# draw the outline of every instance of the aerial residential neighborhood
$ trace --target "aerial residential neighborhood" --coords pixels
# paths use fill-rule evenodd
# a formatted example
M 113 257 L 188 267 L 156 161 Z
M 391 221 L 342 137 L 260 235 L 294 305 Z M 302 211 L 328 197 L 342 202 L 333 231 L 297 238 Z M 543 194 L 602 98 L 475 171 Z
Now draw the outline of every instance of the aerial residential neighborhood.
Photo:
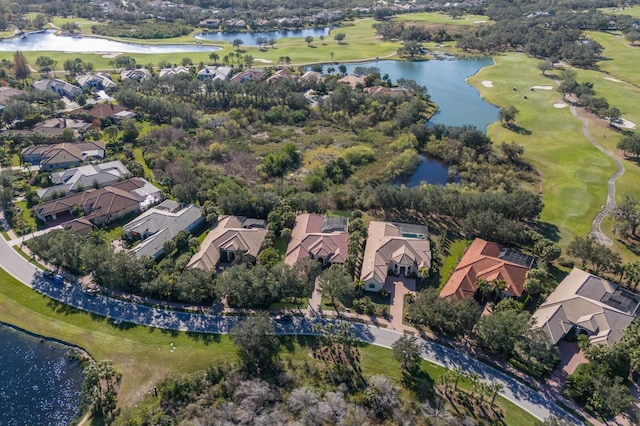
M 638 2 L 510 0 L 326 2 L 130 0 L 48 2 L 0 0 L 0 284 L 0 332 L 6 350 L 0 356 L 0 424 L 209 425 L 502 425 L 506 426 L 640 424 L 640 258 L 640 165 L 638 50 L 640 11 Z

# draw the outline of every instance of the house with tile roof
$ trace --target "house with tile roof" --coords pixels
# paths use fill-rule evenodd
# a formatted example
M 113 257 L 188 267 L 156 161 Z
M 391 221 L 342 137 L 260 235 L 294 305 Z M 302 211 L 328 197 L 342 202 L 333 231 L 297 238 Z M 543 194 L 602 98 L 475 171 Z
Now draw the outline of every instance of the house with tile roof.
M 138 82 L 146 80 L 152 77 L 151 72 L 147 69 L 141 68 L 139 69 L 127 70 L 123 70 L 120 75 L 121 80 L 133 80 Z
M 13 97 L 21 95 L 25 92 L 21 90 L 9 87 L 0 87 L 0 106 L 5 106 L 8 101 Z
M 369 225 L 361 272 L 361 278 L 365 284 L 365 289 L 371 291 L 381 291 L 390 272 L 396 276 L 405 276 L 416 275 L 421 268 L 430 268 L 431 262 L 431 251 L 427 226 L 388 222 L 372 221 Z
M 250 219 L 245 217 L 224 215 L 219 217 L 217 222 L 211 229 L 202 243 L 199 250 L 190 260 L 187 266 L 189 268 L 198 268 L 204 270 L 215 270 L 220 263 L 232 263 L 237 256 L 242 255 L 254 261 L 262 247 L 267 231 L 266 222 L 262 220 Z
M 297 80 L 299 76 L 292 71 L 290 67 L 284 67 L 276 72 L 268 78 L 267 78 L 266 82 L 271 84 L 281 80 L 288 79 Z
M 50 178 L 53 186 L 43 188 L 38 190 L 37 193 L 40 199 L 46 200 L 65 195 L 71 192 L 79 192 L 88 188 L 99 188 L 114 184 L 126 178 L 130 173 L 128 169 L 119 161 L 113 161 L 105 163 L 87 165 L 51 173 Z
M 85 90 L 93 88 L 100 90 L 108 90 L 115 89 L 118 85 L 112 81 L 110 75 L 102 72 L 98 72 L 94 73 L 76 76 L 76 80 L 79 86 Z
M 304 83 L 310 83 L 315 82 L 317 83 L 321 82 L 325 80 L 325 76 L 324 76 L 320 73 L 316 71 L 306 71 L 298 80 L 299 82 Z
M 164 244 L 178 235 L 180 231 L 192 231 L 204 221 L 201 210 L 198 206 L 191 204 L 185 206 L 170 200 L 166 200 L 157 206 L 149 209 L 123 227 L 123 231 L 127 238 L 132 240 L 141 239 L 140 243 L 134 246 L 130 251 L 139 257 L 149 256 L 156 259 L 164 253 Z
M 49 171 L 59 169 L 64 169 L 81 165 L 85 161 L 104 158 L 105 154 L 105 144 L 102 142 L 84 142 L 80 143 L 66 143 L 50 145 L 40 145 L 32 146 L 22 149 L 21 154 L 23 161 L 34 165 L 39 165 L 41 171 Z
M 37 218 L 43 222 L 68 222 L 74 220 L 76 212 L 80 209 L 82 214 L 81 218 L 88 221 L 97 226 L 123 217 L 129 214 L 145 209 L 161 200 L 162 192 L 143 178 L 132 178 L 113 185 L 97 189 L 92 188 L 75 194 L 45 202 L 37 205 L 33 208 Z
M 232 68 L 224 66 L 206 66 L 198 72 L 197 76 L 200 81 L 211 80 L 226 80 L 232 72 Z
M 247 69 L 238 73 L 231 77 L 230 81 L 240 83 L 249 80 L 261 80 L 266 73 L 262 70 Z
M 32 86 L 34 90 L 43 91 L 52 91 L 62 96 L 67 97 L 72 99 L 83 93 L 83 90 L 79 87 L 62 80 L 53 78 L 55 79 L 45 79 L 34 82 Z
M 497 244 L 480 239 L 475 239 L 465 253 L 440 293 L 440 297 L 455 297 L 461 299 L 469 297 L 474 297 L 478 288 L 478 283 L 482 280 L 491 281 L 504 280 L 506 287 L 503 292 L 503 297 L 521 297 L 524 291 L 524 284 L 527 272 L 535 266 L 535 258 L 512 250 L 508 248 L 504 248 Z
M 177 66 L 179 67 L 165 68 L 161 69 L 159 72 L 159 78 L 167 78 L 165 79 L 171 78 L 178 75 L 189 75 L 191 72 L 190 68 L 183 66 Z
M 337 80 L 338 83 L 342 83 L 347 84 L 353 89 L 354 89 L 359 85 L 364 87 L 365 83 L 365 77 L 361 76 L 351 75 L 347 75 Z
M 348 219 L 344 217 L 305 213 L 297 216 L 291 235 L 284 261 L 287 265 L 294 265 L 299 259 L 306 258 L 317 259 L 325 267 L 335 264 L 344 264 L 348 254 Z
M 612 345 L 621 338 L 625 329 L 634 319 L 640 305 L 640 295 L 631 292 L 612 282 L 578 269 L 574 268 L 535 312 L 532 317 L 537 327 L 541 328 L 555 345 L 572 329 L 578 334 L 586 334 L 593 345 L 601 343 Z

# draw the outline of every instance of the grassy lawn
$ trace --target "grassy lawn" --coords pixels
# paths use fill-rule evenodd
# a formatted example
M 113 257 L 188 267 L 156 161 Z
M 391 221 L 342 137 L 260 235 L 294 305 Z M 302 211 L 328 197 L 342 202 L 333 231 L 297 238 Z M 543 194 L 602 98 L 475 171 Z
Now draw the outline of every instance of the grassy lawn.
M 598 63 L 598 66 L 604 71 L 608 72 L 613 77 L 637 84 L 640 84 L 640 77 L 637 72 L 637 67 L 640 56 L 640 44 L 633 46 L 627 41 L 621 33 L 617 32 L 612 33 L 606 32 L 588 31 L 584 33 L 590 38 L 601 44 L 604 48 L 603 54 L 607 59 Z M 606 75 L 601 75 L 599 80 L 603 79 Z
M 285 258 L 288 245 L 288 242 L 282 238 L 278 237 L 274 239 L 274 248 L 278 251 L 280 259 L 278 259 L 282 262 Z
M 120 400 L 124 405 L 133 405 L 142 400 L 157 382 L 169 374 L 184 374 L 201 370 L 210 364 L 233 362 L 236 358 L 234 345 L 228 336 L 208 335 L 207 336 L 167 331 L 129 324 L 116 326 L 109 320 L 56 303 L 28 288 L 0 269 L 0 320 L 37 334 L 62 340 L 85 349 L 97 359 L 111 359 L 119 370 L 123 372 L 123 379 Z M 398 382 L 402 376 L 390 350 L 375 346 L 364 346 L 362 350 L 362 367 L 366 376 L 383 373 Z M 500 403 L 508 408 L 507 418 L 519 420 L 506 424 L 523 425 L 534 424 L 534 419 L 517 407 L 508 405 L 501 398 Z M 294 350 L 283 349 L 283 358 L 307 359 L 307 350 L 295 343 Z M 421 365 L 434 381 L 444 373 L 445 369 L 425 361 Z
M 451 26 L 477 26 L 483 23 L 489 22 L 489 18 L 487 16 L 466 14 L 459 17 L 453 18 L 447 14 L 439 12 L 423 12 L 419 13 L 415 13 L 403 14 L 395 16 L 394 19 L 398 21 L 406 21 L 425 24 L 437 24 Z
M 582 133 L 580 121 L 572 116 L 569 108 L 554 108 L 553 104 L 561 101 L 561 95 L 555 90 L 556 80 L 544 76 L 536 68 L 537 61 L 521 54 L 511 53 L 495 57 L 496 65 L 485 68 L 468 80 L 479 89 L 485 100 L 502 107 L 513 105 L 520 111 L 516 123 L 524 131 L 516 132 L 495 123 L 489 127 L 488 133 L 496 144 L 506 141 L 514 141 L 525 147 L 525 156 L 541 173 L 544 208 L 541 215 L 541 220 L 557 227 L 561 245 L 564 249 L 575 236 L 587 236 L 592 220 L 606 200 L 606 180 L 616 171 L 613 162 L 592 146 Z M 532 85 L 553 86 L 553 90 L 528 90 Z M 493 87 L 487 88 L 480 83 L 484 80 L 493 80 Z
M 465 240 L 455 240 L 450 243 L 447 256 L 444 259 L 442 265 L 440 269 L 440 278 L 439 289 L 442 289 L 450 277 L 452 272 L 455 268 L 464 254 L 469 242 Z
M 27 206 L 27 201 L 19 201 L 14 203 L 21 211 L 20 216 L 25 223 L 30 226 L 33 230 L 37 229 L 37 224 L 35 218 L 30 215 L 30 210 Z
M 635 18 L 640 18 L 640 6 L 630 6 L 632 7 L 627 7 L 623 9 L 619 8 L 604 8 L 598 9 L 604 13 L 616 15 L 629 15 Z
M 257 47 L 243 46 L 240 52 L 244 55 L 252 55 L 256 60 L 254 67 L 277 65 L 278 59 L 282 56 L 290 57 L 293 65 L 305 64 L 319 62 L 330 62 L 332 51 L 334 61 L 339 62 L 365 60 L 380 57 L 394 56 L 396 51 L 400 44 L 396 42 L 389 42 L 378 39 L 371 26 L 375 21 L 370 18 L 357 20 L 333 31 L 346 34 L 345 42 L 339 46 L 333 37 L 329 37 L 322 43 L 319 39 L 315 40 L 309 48 L 302 38 L 286 38 L 278 39 L 275 47 L 261 51 Z M 41 51 L 23 52 L 29 63 L 34 64 L 37 57 L 43 55 L 48 56 L 57 61 L 60 67 L 66 59 L 77 57 L 93 64 L 96 70 L 111 70 L 109 63 L 113 58 L 106 58 L 102 55 L 90 53 L 81 53 L 67 54 L 63 52 Z M 173 63 L 179 63 L 183 57 L 190 57 L 195 64 L 201 62 L 210 63 L 209 55 L 211 51 L 199 52 L 152 54 L 127 54 L 135 59 L 138 64 L 157 64 L 163 60 Z M 124 39 L 118 38 L 117 40 L 135 43 L 158 44 L 196 43 L 191 34 L 181 37 L 157 40 Z M 216 42 L 215 45 L 223 48 L 218 53 L 222 60 L 224 56 L 237 51 L 227 42 Z M 11 60 L 14 52 L 0 52 L 0 59 L 5 58 Z
M 150 180 L 150 181 L 154 181 L 154 177 L 153 172 L 147 165 L 143 155 L 142 148 L 139 148 L 139 147 L 134 149 L 134 155 L 135 161 L 139 162 L 141 164 L 144 171 L 144 177 Z

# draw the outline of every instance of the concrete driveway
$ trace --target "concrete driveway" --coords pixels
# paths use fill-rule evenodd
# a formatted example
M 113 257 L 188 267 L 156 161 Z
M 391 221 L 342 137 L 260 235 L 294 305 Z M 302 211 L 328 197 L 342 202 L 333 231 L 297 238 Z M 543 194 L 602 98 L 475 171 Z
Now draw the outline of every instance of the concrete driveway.
M 404 298 L 406 294 L 415 294 L 416 290 L 416 281 L 417 280 L 405 277 L 387 277 L 384 287 L 391 294 L 390 309 L 390 320 L 392 329 L 401 331 L 404 330 L 403 320 L 404 310 Z

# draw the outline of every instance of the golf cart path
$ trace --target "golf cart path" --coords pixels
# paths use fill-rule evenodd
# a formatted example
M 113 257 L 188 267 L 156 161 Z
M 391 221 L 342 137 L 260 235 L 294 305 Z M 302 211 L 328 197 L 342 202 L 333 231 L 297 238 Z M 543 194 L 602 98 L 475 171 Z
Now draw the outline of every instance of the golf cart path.
M 577 113 L 575 105 L 572 102 L 570 110 L 572 114 L 582 122 L 582 131 L 584 135 L 590 143 L 614 162 L 617 167 L 617 171 L 607 180 L 607 198 L 605 204 L 592 222 L 592 227 L 588 236 L 596 243 L 609 247 L 613 245 L 612 240 L 601 231 L 601 224 L 604 218 L 615 210 L 617 206 L 615 199 L 615 186 L 617 179 L 623 175 L 625 171 L 624 164 L 611 153 L 600 145 L 590 134 L 588 124 L 588 120 Z

